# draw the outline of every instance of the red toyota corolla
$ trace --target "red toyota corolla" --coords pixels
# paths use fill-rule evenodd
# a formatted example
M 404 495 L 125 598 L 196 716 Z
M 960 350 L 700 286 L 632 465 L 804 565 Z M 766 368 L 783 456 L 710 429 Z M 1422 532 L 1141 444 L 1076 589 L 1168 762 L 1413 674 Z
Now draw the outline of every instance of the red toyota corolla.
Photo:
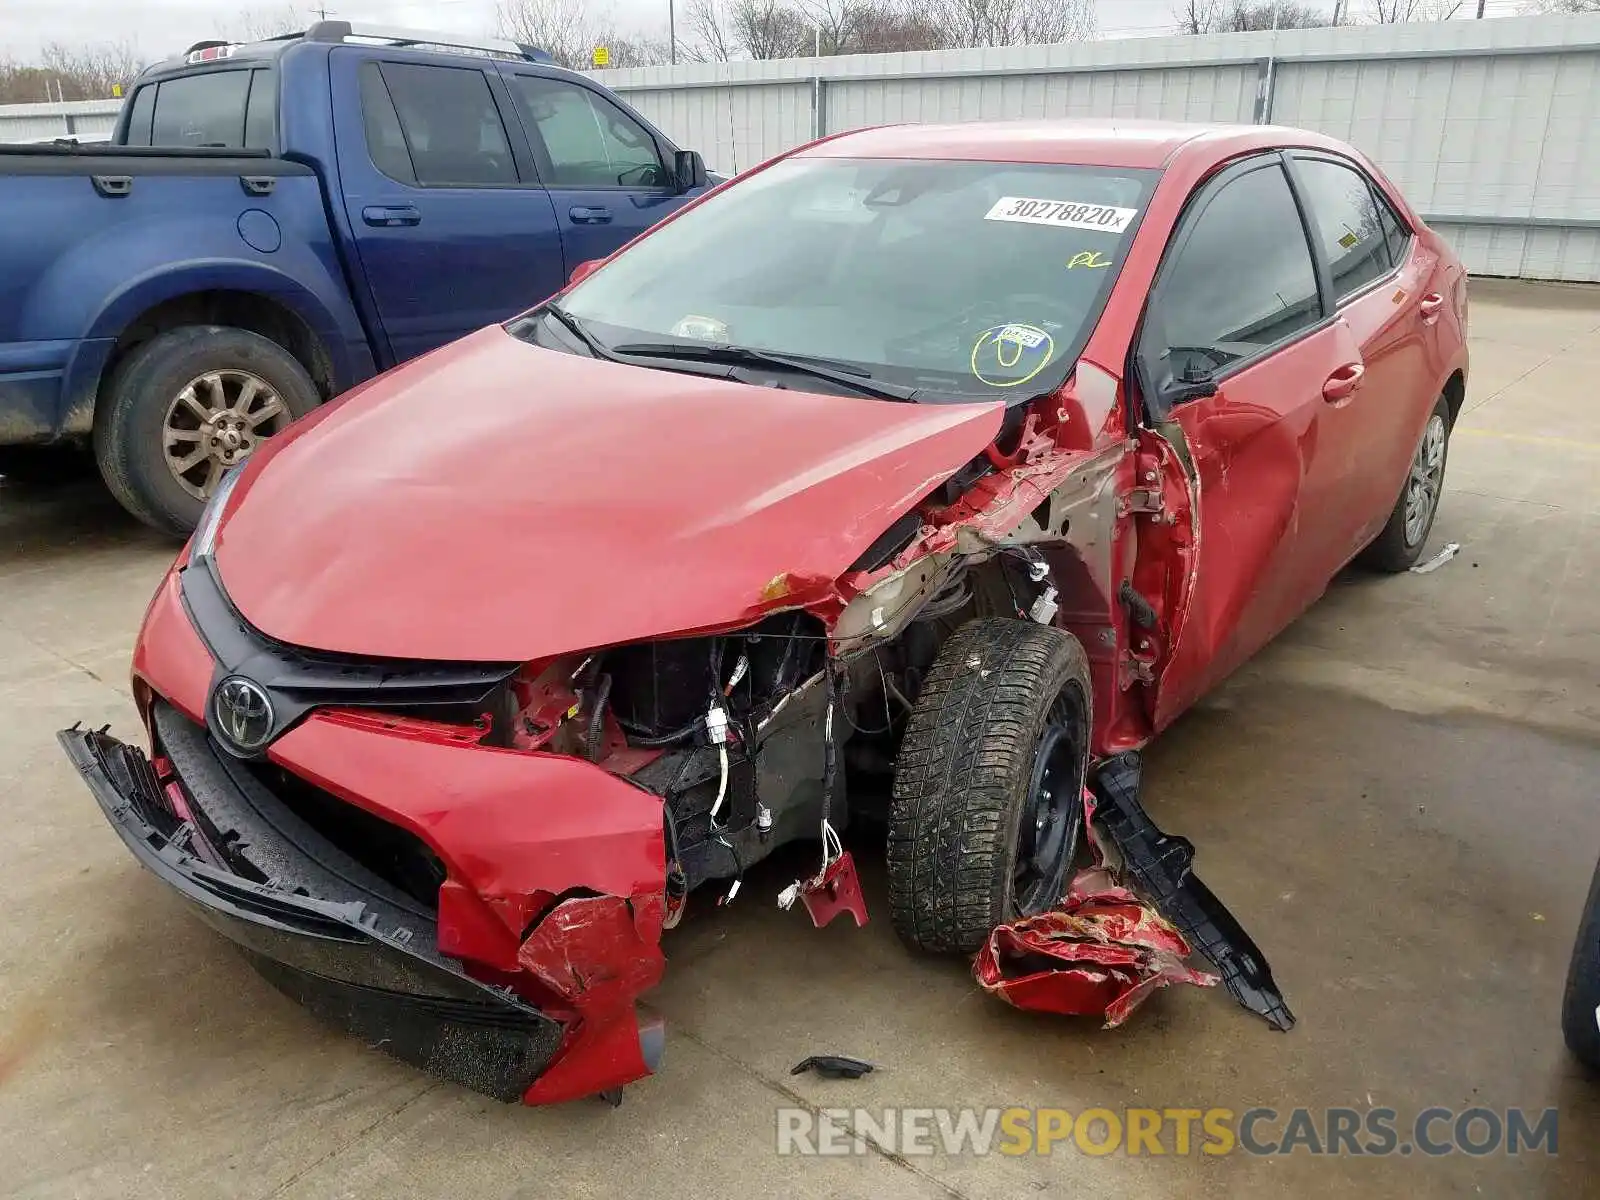
M 1084 774 L 1093 760 L 1141 745 L 1308 606 L 1352 558 L 1394 572 L 1415 562 L 1437 511 L 1450 429 L 1464 399 L 1466 300 L 1462 266 L 1366 158 L 1334 140 L 1290 129 L 1092 122 L 886 128 L 830 138 L 751 171 L 660 225 L 543 306 L 388 373 L 298 423 L 226 480 L 151 605 L 132 664 L 150 755 L 100 733 L 65 731 L 61 740 L 131 851 L 293 997 L 389 1051 L 497 1097 L 542 1102 L 614 1089 L 656 1068 L 662 1034 L 637 1019 L 634 1000 L 662 974 L 661 937 L 701 887 L 727 896 L 753 862 L 800 838 L 819 844 L 818 873 L 793 889 L 818 921 L 864 908 L 835 834 L 875 802 L 886 810 L 889 916 L 913 948 L 969 954 L 1000 923 L 1055 904 L 1082 834 Z

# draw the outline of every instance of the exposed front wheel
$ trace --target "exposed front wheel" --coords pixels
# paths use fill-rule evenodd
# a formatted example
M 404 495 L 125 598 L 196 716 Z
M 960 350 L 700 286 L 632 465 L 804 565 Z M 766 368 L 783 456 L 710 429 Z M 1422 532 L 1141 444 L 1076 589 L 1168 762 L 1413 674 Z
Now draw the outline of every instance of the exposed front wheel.
M 1046 910 L 1060 900 L 1083 833 L 1083 798 L 1093 706 L 1088 664 L 1080 643 L 1062 630 L 1014 619 L 978 618 L 961 627 L 944 645 L 915 705 L 896 761 L 888 840 L 889 905 L 895 930 L 911 947 L 934 952 L 974 953 L 997 924 Z
M 187 326 L 164 333 L 134 350 L 115 370 L 96 416 L 94 445 L 101 472 L 112 493 L 136 518 L 179 537 L 193 529 L 205 502 L 226 470 L 246 459 L 260 443 L 321 402 L 317 388 L 299 361 L 277 344 L 250 331 L 218 326 Z

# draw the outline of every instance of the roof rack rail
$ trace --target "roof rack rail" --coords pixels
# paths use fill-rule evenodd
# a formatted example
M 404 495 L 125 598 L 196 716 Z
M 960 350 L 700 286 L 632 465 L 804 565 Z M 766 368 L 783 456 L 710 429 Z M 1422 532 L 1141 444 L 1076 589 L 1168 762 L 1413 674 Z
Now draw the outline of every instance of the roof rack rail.
M 339 43 L 352 38 L 385 41 L 398 46 L 436 46 L 505 55 L 540 63 L 554 63 L 553 57 L 543 50 L 506 39 L 478 37 L 440 31 L 401 29 L 360 24 L 342 20 L 323 20 L 313 24 L 303 35 L 306 41 Z

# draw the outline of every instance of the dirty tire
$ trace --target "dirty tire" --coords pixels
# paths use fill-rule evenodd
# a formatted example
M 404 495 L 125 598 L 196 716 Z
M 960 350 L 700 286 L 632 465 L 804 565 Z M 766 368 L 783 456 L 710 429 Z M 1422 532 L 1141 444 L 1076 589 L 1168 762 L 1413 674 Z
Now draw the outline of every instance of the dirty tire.
M 1562 1015 L 1562 1025 L 1566 1041 L 1573 1055 L 1592 1072 L 1600 1073 L 1600 1020 L 1596 1017 L 1600 1004 L 1600 866 L 1597 867 L 1580 925 L 1566 984 Z
M 1086 765 L 1092 693 L 1087 659 L 1078 640 L 1061 630 L 1016 619 L 980 617 L 962 626 L 944 645 L 917 700 L 896 760 L 888 839 L 888 896 L 892 922 L 900 937 L 913 948 L 940 953 L 974 954 L 995 926 L 1013 917 L 1013 880 L 1021 823 L 1034 771 L 1034 761 L 1053 703 L 1072 688 L 1079 689 L 1085 718 L 1076 735 Z M 1067 851 L 1068 870 L 1075 845 Z
M 164 458 L 163 429 L 168 404 L 189 381 L 209 371 L 244 370 L 257 375 L 275 389 L 295 418 L 304 415 L 320 404 L 321 396 L 305 368 L 287 350 L 263 336 L 241 329 L 219 326 L 185 326 L 165 332 L 134 350 L 118 365 L 104 389 L 97 406 L 93 442 L 100 473 L 115 498 L 140 521 L 181 538 L 193 530 L 204 505 L 179 485 Z
M 1357 557 L 1357 565 L 1382 573 L 1400 573 L 1406 571 L 1418 561 L 1430 535 L 1442 495 L 1436 498 L 1425 525 L 1414 542 L 1408 539 L 1406 525 L 1407 497 L 1411 479 L 1408 465 L 1408 473 L 1386 524 L 1377 536 Z M 1439 467 L 1439 485 L 1441 489 L 1448 462 L 1449 435 L 1452 421 L 1448 400 L 1441 394 L 1428 418 L 1442 417 L 1445 431 L 1444 456 Z

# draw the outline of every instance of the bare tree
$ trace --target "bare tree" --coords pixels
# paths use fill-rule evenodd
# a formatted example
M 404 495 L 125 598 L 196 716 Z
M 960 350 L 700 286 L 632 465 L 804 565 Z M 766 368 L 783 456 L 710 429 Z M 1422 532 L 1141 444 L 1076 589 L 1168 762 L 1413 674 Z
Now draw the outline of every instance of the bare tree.
M 43 47 L 37 63 L 20 64 L 7 60 L 0 63 L 0 102 L 34 102 L 46 100 L 79 100 L 113 98 L 117 85 L 127 85 L 142 70 L 142 61 L 130 43 L 121 43 L 69 49 L 57 42 Z
M 1301 0 L 1184 0 L 1174 13 L 1179 33 L 1202 34 L 1319 27 L 1333 24 L 1332 14 Z
M 598 10 L 581 0 L 498 0 L 496 7 L 497 28 L 502 36 L 546 50 L 560 65 L 575 69 L 587 69 L 591 64 L 594 49 L 604 46 L 610 53 L 613 66 L 636 66 L 668 61 L 669 53 L 665 40 L 621 33 L 609 10 Z
M 929 0 L 919 8 L 940 30 L 943 45 L 957 47 L 983 47 L 1050 43 L 1085 40 L 1093 36 L 1097 28 L 1093 0 Z
M 231 41 L 252 42 L 266 40 L 305 29 L 310 22 L 308 13 L 303 13 L 292 4 L 284 3 L 244 9 L 216 25 L 217 35 Z
M 1600 12 L 1600 0 L 1525 0 L 1521 11 L 1525 13 L 1551 13 L 1574 14 Z
M 690 0 L 686 12 L 685 29 L 688 36 L 680 42 L 679 54 L 692 60 L 726 62 L 735 57 L 740 48 L 737 37 L 732 31 L 730 15 L 721 0 Z
M 1459 12 L 1463 5 L 1463 0 L 1372 0 L 1368 16 L 1374 23 L 1387 24 L 1449 20 Z

